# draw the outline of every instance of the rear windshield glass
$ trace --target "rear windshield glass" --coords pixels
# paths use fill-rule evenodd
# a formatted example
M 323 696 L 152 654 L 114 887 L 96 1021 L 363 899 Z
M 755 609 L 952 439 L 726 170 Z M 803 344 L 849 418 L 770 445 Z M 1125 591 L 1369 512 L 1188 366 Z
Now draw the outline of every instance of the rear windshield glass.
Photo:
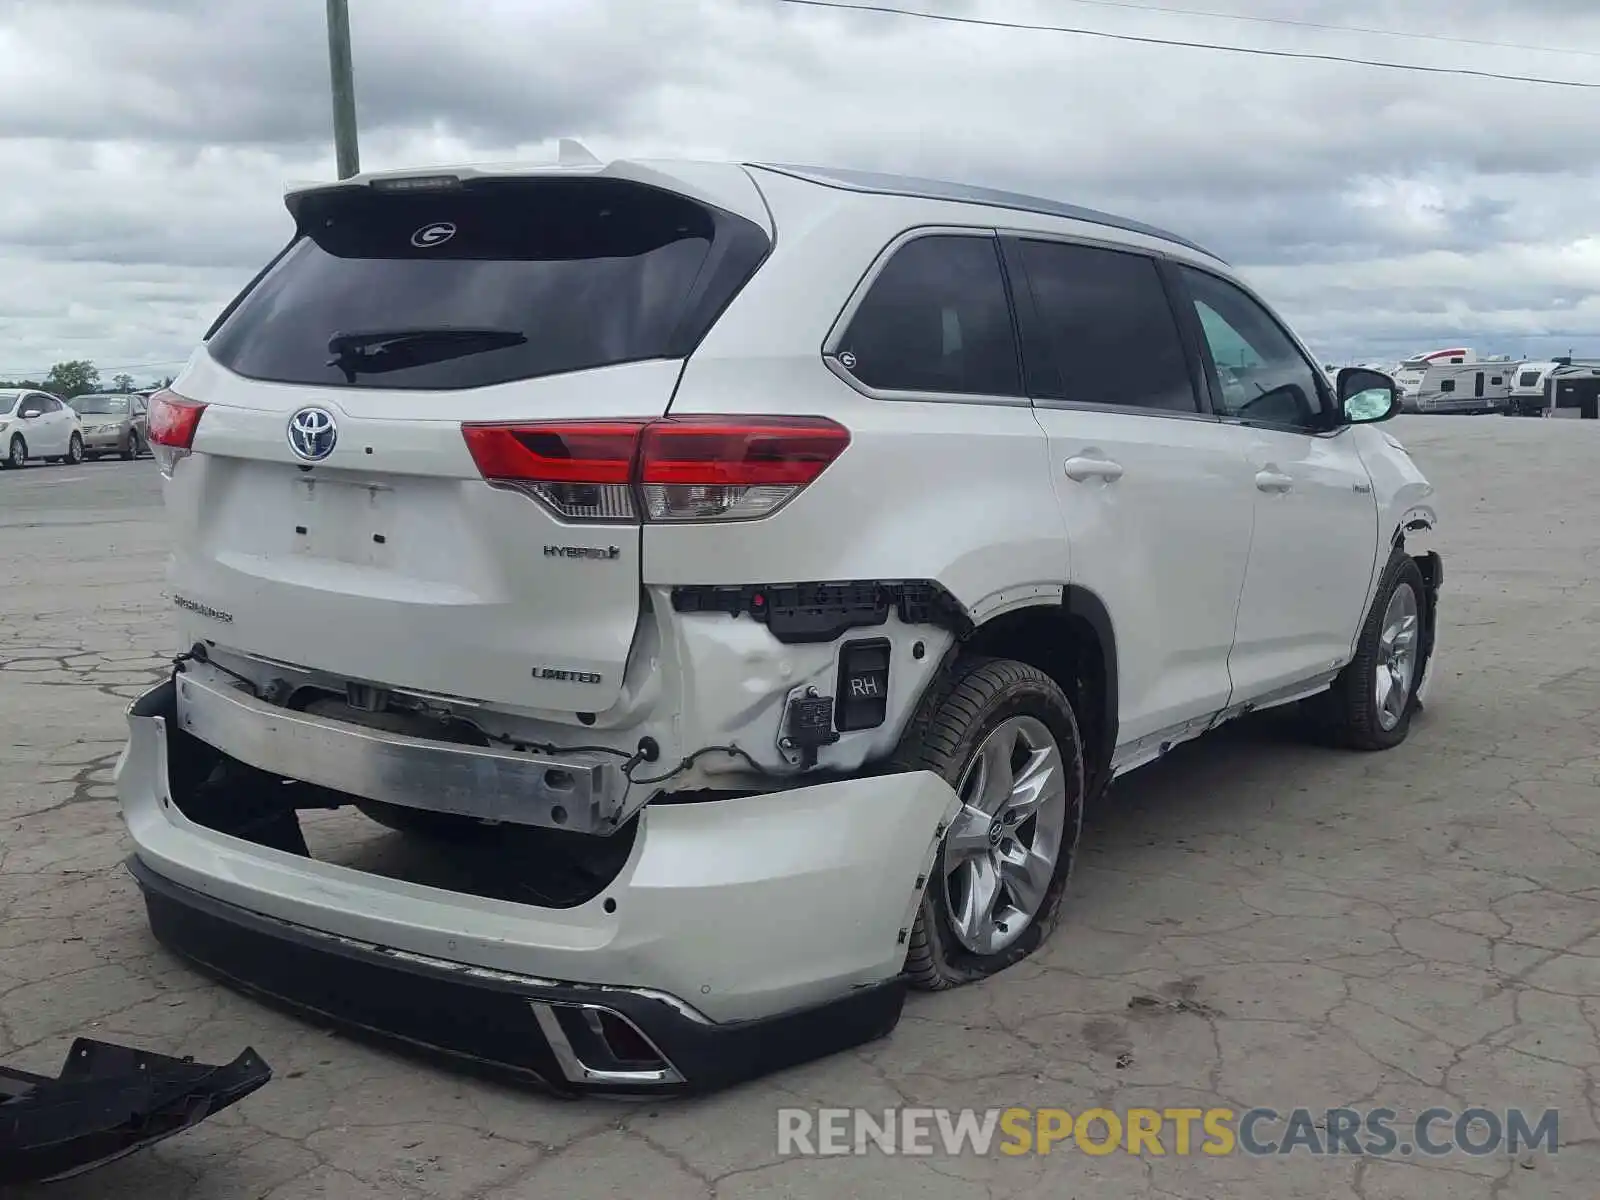
M 622 180 L 477 181 L 449 191 L 398 193 L 359 187 L 304 197 L 296 214 L 300 236 L 227 315 L 208 342 L 213 358 L 238 374 L 264 380 L 335 387 L 461 389 L 641 360 L 686 356 L 770 248 L 764 231 L 744 220 L 669 192 Z

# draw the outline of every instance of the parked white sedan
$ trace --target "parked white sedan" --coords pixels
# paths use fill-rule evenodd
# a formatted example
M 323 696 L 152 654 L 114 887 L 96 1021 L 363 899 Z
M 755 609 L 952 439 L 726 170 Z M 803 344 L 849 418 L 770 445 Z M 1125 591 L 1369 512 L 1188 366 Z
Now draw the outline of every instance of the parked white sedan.
M 84 456 L 84 444 L 80 418 L 76 412 L 59 398 L 44 392 L 31 390 L 0 390 L 0 447 L 4 447 L 3 466 L 9 469 L 21 468 L 31 459 L 75 463 L 81 462 Z

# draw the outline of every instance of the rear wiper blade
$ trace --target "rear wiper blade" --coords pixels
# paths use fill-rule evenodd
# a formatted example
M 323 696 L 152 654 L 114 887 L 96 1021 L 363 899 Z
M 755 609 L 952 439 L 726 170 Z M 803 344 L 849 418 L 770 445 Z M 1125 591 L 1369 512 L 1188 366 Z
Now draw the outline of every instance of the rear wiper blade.
M 326 344 L 331 357 L 327 365 L 340 368 L 351 381 L 358 374 L 382 373 L 525 344 L 527 337 L 521 330 L 497 327 L 438 326 L 398 329 L 335 332 Z

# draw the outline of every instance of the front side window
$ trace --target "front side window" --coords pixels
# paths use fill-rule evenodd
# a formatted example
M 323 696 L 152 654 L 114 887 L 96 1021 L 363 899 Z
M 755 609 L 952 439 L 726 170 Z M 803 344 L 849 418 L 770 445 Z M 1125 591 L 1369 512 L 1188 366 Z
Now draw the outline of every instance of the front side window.
M 862 384 L 879 390 L 989 396 L 1022 396 L 1021 369 L 996 240 L 989 236 L 932 234 L 910 241 L 896 251 L 869 288 L 840 343 L 836 358 Z
M 1176 412 L 1197 412 L 1199 406 L 1179 330 L 1155 261 L 1142 255 L 1079 245 L 1023 239 L 1017 247 L 1037 315 L 1037 328 L 1025 339 L 1031 394 L 1040 398 Z
M 1178 267 L 1190 293 L 1214 367 L 1218 410 L 1224 415 L 1255 422 L 1305 429 L 1325 428 L 1324 407 L 1317 371 L 1267 311 L 1243 290 L 1208 273 L 1186 267 Z

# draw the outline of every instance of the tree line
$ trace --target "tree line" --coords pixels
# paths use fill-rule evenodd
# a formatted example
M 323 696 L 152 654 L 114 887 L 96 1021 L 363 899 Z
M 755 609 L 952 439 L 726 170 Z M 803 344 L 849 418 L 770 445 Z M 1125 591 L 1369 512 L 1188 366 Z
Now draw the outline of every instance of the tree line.
M 171 385 L 173 376 L 151 381 L 142 386 L 128 373 L 118 373 L 111 378 L 108 384 L 103 385 L 100 372 L 91 360 L 70 360 L 56 363 L 42 380 L 26 379 L 0 382 L 0 389 L 35 389 L 49 392 L 65 400 L 99 391 L 106 391 L 123 393 L 150 390 Z

